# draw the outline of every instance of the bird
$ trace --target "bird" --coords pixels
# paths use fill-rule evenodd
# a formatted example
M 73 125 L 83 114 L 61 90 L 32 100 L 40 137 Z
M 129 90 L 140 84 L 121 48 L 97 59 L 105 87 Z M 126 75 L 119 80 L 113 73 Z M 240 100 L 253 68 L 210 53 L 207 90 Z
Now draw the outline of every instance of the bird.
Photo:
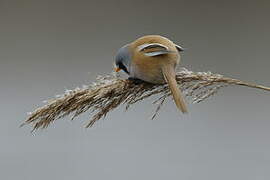
M 181 46 L 176 44 L 167 38 L 159 35 L 147 35 L 139 38 L 132 42 L 125 45 L 118 50 L 115 57 L 115 71 L 118 72 L 121 70 L 128 74 L 129 79 L 135 79 L 143 81 L 154 84 L 163 84 L 167 83 L 173 97 L 175 103 L 178 109 L 184 113 L 188 112 L 186 103 L 181 91 L 178 87 L 176 79 L 176 74 L 175 70 L 177 66 L 180 62 L 180 52 L 185 51 Z

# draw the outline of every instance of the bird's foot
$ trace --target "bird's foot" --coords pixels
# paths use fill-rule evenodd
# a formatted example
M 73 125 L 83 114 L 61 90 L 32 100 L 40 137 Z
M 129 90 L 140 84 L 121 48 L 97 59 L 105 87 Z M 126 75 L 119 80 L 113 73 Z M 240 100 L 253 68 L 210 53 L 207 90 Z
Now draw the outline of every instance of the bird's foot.
M 140 84 L 145 82 L 143 80 L 131 77 L 129 77 L 128 80 L 132 81 L 135 85 L 139 85 Z

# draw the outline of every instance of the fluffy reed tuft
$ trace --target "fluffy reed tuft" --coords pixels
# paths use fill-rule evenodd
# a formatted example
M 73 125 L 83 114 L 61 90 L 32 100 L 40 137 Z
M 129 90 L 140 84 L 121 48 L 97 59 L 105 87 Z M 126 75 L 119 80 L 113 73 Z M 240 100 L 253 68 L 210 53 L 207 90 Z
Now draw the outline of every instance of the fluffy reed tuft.
M 121 104 L 125 104 L 127 109 L 132 105 L 149 97 L 154 95 L 158 95 L 158 99 L 152 103 L 158 104 L 152 119 L 154 119 L 161 108 L 165 100 L 171 95 L 167 85 L 155 85 L 143 82 L 138 84 L 133 81 L 120 79 L 114 75 L 109 75 L 107 76 L 99 76 L 93 84 L 85 87 L 67 91 L 62 95 L 48 101 L 46 105 L 37 109 L 30 114 L 28 118 L 22 125 L 29 124 L 33 125 L 33 131 L 42 128 L 46 128 L 54 121 L 71 114 L 73 119 L 79 115 L 89 110 L 93 113 L 93 116 L 86 126 L 87 128 L 93 126 L 96 121 L 107 115 L 107 113 L 116 108 Z M 216 74 L 209 72 L 194 72 L 184 69 L 177 73 L 176 79 L 181 89 L 187 98 L 188 96 L 192 103 L 198 103 L 213 95 L 221 88 L 230 85 L 238 85 L 270 91 L 270 88 L 250 83 L 245 82 L 235 79 L 223 77 L 222 75 Z

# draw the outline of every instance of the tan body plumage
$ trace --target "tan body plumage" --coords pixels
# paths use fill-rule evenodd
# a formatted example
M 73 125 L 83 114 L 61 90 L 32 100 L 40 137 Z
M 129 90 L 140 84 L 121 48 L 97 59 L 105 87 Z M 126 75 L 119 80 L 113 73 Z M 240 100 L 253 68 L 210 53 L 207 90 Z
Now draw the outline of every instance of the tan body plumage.
M 178 46 L 168 39 L 164 37 L 157 35 L 147 35 L 149 36 L 144 36 L 127 45 L 128 50 L 130 54 L 130 61 L 129 65 L 128 70 L 130 77 L 140 79 L 147 82 L 158 84 L 168 83 L 170 89 L 177 107 L 184 113 L 188 111 L 183 97 L 178 87 L 177 83 L 175 79 L 175 70 L 176 66 L 180 63 L 180 55 L 179 50 L 180 46 Z
M 130 44 L 129 48 L 132 55 L 132 63 L 130 67 L 130 76 L 133 77 L 138 78 L 151 83 L 160 84 L 165 83 L 165 80 L 162 71 L 162 67 L 166 66 L 170 66 L 174 69 L 176 65 L 180 63 L 180 56 L 173 42 L 169 40 L 166 38 L 156 35 L 148 35 L 150 36 L 145 36 L 138 39 Z M 141 52 L 136 49 L 141 45 L 146 43 L 150 44 L 151 43 L 159 43 L 169 48 L 169 50 L 176 52 L 175 53 L 163 54 L 165 55 L 150 57 L 152 56 L 146 56 Z

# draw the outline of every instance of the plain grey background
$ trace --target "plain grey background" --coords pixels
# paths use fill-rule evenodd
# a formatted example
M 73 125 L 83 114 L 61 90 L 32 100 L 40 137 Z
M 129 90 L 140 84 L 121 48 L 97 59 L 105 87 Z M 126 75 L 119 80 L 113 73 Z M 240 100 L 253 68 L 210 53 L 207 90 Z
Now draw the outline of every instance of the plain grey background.
M 157 0 L 153 1 L 106 1 L 22 0 L 0 0 L 0 112 L 0 179 L 9 180 L 21 179 L 26 180 L 64 179 L 68 180 L 81 179 L 90 179 L 101 180 L 105 179 L 126 180 L 150 179 L 221 180 L 235 179 L 240 180 L 265 180 L 270 178 L 270 108 L 270 93 L 243 87 L 231 87 L 223 89 L 215 96 L 200 104 L 189 104 L 189 115 L 181 115 L 171 101 L 167 102 L 154 122 L 149 119 L 155 107 L 151 105 L 151 99 L 136 105 L 129 112 L 124 112 L 124 107 L 120 107 L 90 129 L 83 128 L 92 115 L 88 113 L 71 122 L 68 118 L 59 120 L 47 129 L 30 134 L 31 127 L 18 128 L 29 112 L 42 105 L 42 101 L 73 88 L 92 82 L 96 76 L 111 73 L 115 53 L 119 47 L 143 35 L 152 34 L 164 35 L 188 49 L 182 56 L 182 66 L 194 71 L 210 71 L 252 82 L 270 86 L 269 58 L 270 46 L 270 1 L 193 1 L 188 0 L 166 1 Z

